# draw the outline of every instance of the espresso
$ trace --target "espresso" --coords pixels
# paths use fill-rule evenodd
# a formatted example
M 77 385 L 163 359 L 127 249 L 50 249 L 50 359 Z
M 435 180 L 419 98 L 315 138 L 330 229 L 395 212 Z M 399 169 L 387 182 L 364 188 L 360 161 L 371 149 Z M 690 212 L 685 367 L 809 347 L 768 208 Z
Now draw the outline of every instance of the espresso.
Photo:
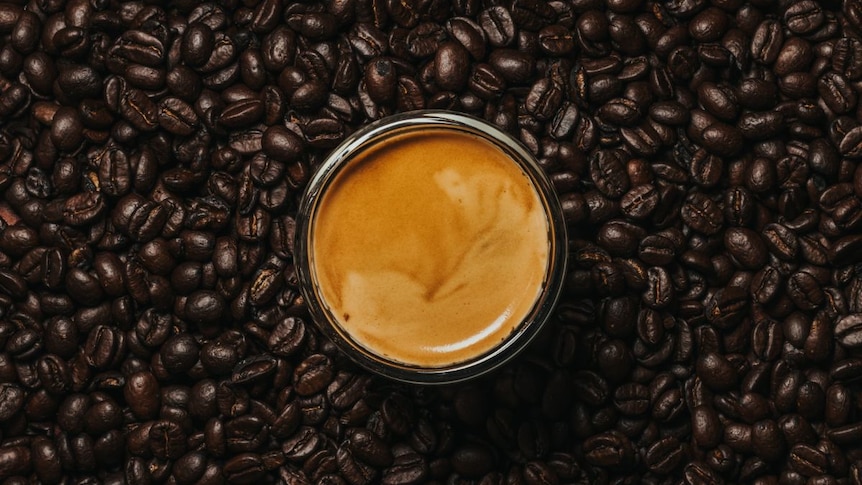
M 464 361 L 492 350 L 510 335 L 531 311 L 542 290 L 549 263 L 549 223 L 542 200 L 527 175 L 511 157 L 483 138 L 456 130 L 435 128 L 396 135 L 359 153 L 342 168 L 322 195 L 311 232 L 310 259 L 319 298 L 345 332 L 369 351 L 394 361 L 424 367 L 440 367 Z

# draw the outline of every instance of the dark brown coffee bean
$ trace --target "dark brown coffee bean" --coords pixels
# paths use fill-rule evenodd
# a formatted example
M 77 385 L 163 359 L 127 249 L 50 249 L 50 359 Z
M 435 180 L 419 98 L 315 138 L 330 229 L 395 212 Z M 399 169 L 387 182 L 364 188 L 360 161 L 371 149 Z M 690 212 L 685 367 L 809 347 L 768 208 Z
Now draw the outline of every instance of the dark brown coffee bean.
M 854 423 L 831 429 L 827 433 L 828 439 L 837 444 L 849 444 L 854 442 L 862 437 L 862 426 L 858 423 Z
M 635 102 L 626 98 L 617 98 L 611 100 L 600 108 L 596 115 L 604 122 L 621 126 L 634 126 L 641 118 L 640 110 Z
M 691 195 L 683 206 L 681 211 L 681 215 L 684 221 L 694 229 L 708 235 L 714 234 L 719 231 L 722 225 L 722 216 L 719 208 L 711 199 L 700 193 L 696 193 Z
M 665 474 L 670 473 L 678 467 L 682 461 L 684 452 L 682 444 L 674 437 L 670 436 L 658 441 L 648 448 L 644 457 L 649 469 L 657 473 Z
M 441 89 L 457 92 L 461 90 L 467 83 L 469 72 L 469 53 L 460 43 L 449 41 L 441 44 L 437 50 L 434 58 L 435 74 L 436 83 Z
M 840 153 L 844 156 L 852 158 L 857 158 L 862 157 L 862 127 L 855 127 L 850 130 L 841 138 L 839 146 Z
M 810 33 L 818 29 L 825 19 L 824 14 L 818 4 L 811 0 L 801 0 L 791 4 L 784 13 L 784 20 L 789 30 L 796 34 L 805 34 Z
M 822 99 L 831 110 L 838 114 L 846 113 L 854 109 L 857 103 L 857 95 L 848 82 L 844 77 L 837 73 L 826 73 L 818 82 L 818 91 Z
M 271 126 L 264 132 L 262 141 L 264 150 L 267 155 L 279 161 L 288 162 L 295 160 L 299 155 L 303 146 L 302 139 L 293 132 L 283 127 L 277 126 Z
M 712 408 L 705 406 L 697 406 L 692 413 L 692 431 L 695 439 L 700 447 L 711 448 L 718 445 L 722 437 L 722 425 L 718 418 L 718 414 Z
M 804 271 L 799 271 L 790 276 L 787 285 L 789 295 L 795 304 L 800 308 L 808 310 L 814 309 L 822 303 L 824 297 L 820 283 L 809 273 Z
M 839 342 L 845 347 L 854 348 L 862 345 L 862 319 L 858 313 L 841 318 L 837 323 L 835 329 L 835 335 Z
M 511 44 L 515 40 L 516 28 L 514 21 L 509 10 L 502 6 L 495 6 L 487 9 L 479 14 L 479 18 L 480 24 L 487 37 L 490 44 L 495 47 L 504 47 Z
M 314 40 L 321 40 L 329 38 L 334 34 L 336 27 L 336 20 L 331 14 L 324 12 L 319 13 L 313 12 L 307 12 L 309 13 L 289 15 L 286 20 L 288 25 L 294 30 L 302 36 Z
M 68 107 L 60 107 L 54 115 L 51 124 L 51 138 L 54 145 L 59 149 L 65 151 L 73 151 L 83 140 L 83 125 L 79 114 L 75 109 Z
M 797 37 L 790 37 L 783 45 L 774 66 L 776 73 L 781 76 L 794 72 L 807 70 L 814 58 L 814 54 L 809 43 L 805 40 Z
M 727 229 L 725 233 L 724 240 L 725 246 L 731 255 L 744 267 L 748 269 L 758 269 L 766 262 L 767 254 L 766 247 L 760 235 L 750 229 L 732 227 Z
M 705 110 L 722 120 L 727 121 L 734 121 L 738 113 L 737 101 L 735 95 L 730 87 L 726 85 L 705 82 L 698 87 L 698 98 Z
M 776 423 L 770 420 L 756 422 L 752 427 L 752 445 L 755 453 L 760 457 L 766 461 L 772 461 L 776 460 L 784 454 L 785 448 L 784 440 Z
M 781 46 L 784 40 L 780 23 L 774 20 L 766 20 L 760 24 L 752 37 L 751 46 L 751 53 L 753 58 L 757 61 L 764 64 L 772 64 L 778 57 Z
M 179 98 L 171 97 L 166 97 L 160 101 L 158 119 L 161 127 L 170 132 L 179 135 L 190 135 L 194 132 L 198 125 L 198 117 L 191 106 Z
M 775 111 L 766 112 L 746 113 L 741 116 L 737 124 L 737 126 L 745 138 L 756 140 L 762 140 L 770 138 L 776 135 L 781 130 L 784 119 L 782 113 Z
M 622 161 L 621 154 L 615 151 L 601 151 L 590 161 L 590 173 L 593 181 L 602 193 L 610 197 L 620 197 L 628 189 L 629 183 Z
M 489 56 L 489 64 L 494 67 L 505 80 L 515 84 L 523 84 L 529 82 L 530 78 L 533 74 L 535 69 L 535 59 L 524 53 L 513 49 L 494 49 Z
M 718 122 L 710 125 L 706 127 L 703 132 L 703 139 L 704 147 L 716 154 L 722 156 L 732 156 L 738 153 L 742 148 L 744 143 L 742 134 L 739 129 L 734 126 Z
M 225 463 L 223 473 L 225 477 L 232 482 L 236 483 L 247 484 L 253 483 L 264 477 L 265 471 L 259 455 L 251 453 L 243 453 L 234 456 Z
M 857 39 L 849 37 L 843 37 L 837 40 L 833 49 L 832 58 L 832 66 L 833 70 L 850 80 L 856 80 L 862 77 L 862 71 L 860 71 L 862 59 L 860 56 L 860 48 L 862 45 Z
M 568 54 L 574 50 L 576 45 L 575 37 L 571 30 L 560 24 L 554 24 L 543 27 L 538 33 L 540 46 L 544 52 L 552 56 L 563 56 Z
M 237 101 L 226 106 L 219 118 L 219 123 L 228 128 L 242 128 L 253 124 L 260 120 L 264 114 L 264 105 L 260 99 L 245 99 L 247 100 Z M 302 109 L 307 106 L 304 99 L 302 102 L 296 102 L 298 108 Z M 293 95 L 296 97 L 297 93 Z
M 631 442 L 623 435 L 617 432 L 612 431 L 590 437 L 584 444 L 584 449 L 586 453 L 586 458 L 588 462 L 597 466 L 628 466 L 630 461 L 633 457 L 633 451 Z
M 627 415 L 638 416 L 647 412 L 649 407 L 649 393 L 646 386 L 630 383 L 617 388 L 614 394 L 614 405 L 622 414 Z
M 529 92 L 525 101 L 525 106 L 528 112 L 540 120 L 544 121 L 553 117 L 556 113 L 562 101 L 563 95 L 561 90 L 550 79 L 544 78 L 534 83 Z
M 727 360 L 722 355 L 714 353 L 710 353 L 700 357 L 697 362 L 698 373 L 703 379 L 705 384 L 714 390 L 719 392 L 730 389 L 736 384 L 738 377 L 737 372 Z
M 0 449 L 0 469 L 3 473 L 3 476 L 10 477 L 17 475 L 22 475 L 28 473 L 31 469 L 31 452 L 28 447 L 20 446 L 5 446 Z
M 120 97 L 118 101 L 118 111 L 132 126 L 141 131 L 153 131 L 158 125 L 158 119 L 159 109 L 147 95 L 143 91 L 133 88 L 129 88 L 120 93 Z
M 654 211 L 659 201 L 659 195 L 654 186 L 648 184 L 637 186 L 622 196 L 620 203 L 622 212 L 627 216 L 636 219 L 641 219 L 649 217 Z
M 446 40 L 446 32 L 443 27 L 435 23 L 427 22 L 419 25 L 409 31 L 406 36 L 406 48 L 410 55 L 417 58 L 425 58 L 433 56 L 441 46 L 441 43 Z
M 468 81 L 469 89 L 479 97 L 486 100 L 491 100 L 501 95 L 506 87 L 506 80 L 493 67 L 487 64 L 478 64 L 474 69 Z

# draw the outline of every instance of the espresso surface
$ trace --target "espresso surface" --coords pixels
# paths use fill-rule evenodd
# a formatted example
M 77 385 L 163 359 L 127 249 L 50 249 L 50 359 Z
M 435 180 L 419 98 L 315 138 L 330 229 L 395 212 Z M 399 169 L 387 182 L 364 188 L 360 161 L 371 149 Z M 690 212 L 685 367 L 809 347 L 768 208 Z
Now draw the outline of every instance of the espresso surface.
M 424 366 L 439 366 L 460 362 L 488 351 L 508 336 L 532 308 L 542 288 L 549 257 L 549 227 L 541 200 L 524 172 L 510 157 L 479 137 L 451 130 L 435 129 L 404 133 L 361 153 L 338 174 L 320 202 L 311 245 L 312 260 L 323 299 L 345 330 L 370 351 L 400 362 Z

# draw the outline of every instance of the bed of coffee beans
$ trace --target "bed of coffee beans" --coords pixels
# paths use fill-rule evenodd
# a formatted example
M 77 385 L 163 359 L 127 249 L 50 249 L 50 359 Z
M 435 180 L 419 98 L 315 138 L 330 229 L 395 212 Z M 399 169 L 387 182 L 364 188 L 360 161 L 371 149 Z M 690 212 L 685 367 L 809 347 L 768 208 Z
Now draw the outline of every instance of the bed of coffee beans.
M 27 0 L 0 3 L 0 480 L 5 484 L 207 484 L 228 483 L 351 484 L 862 484 L 862 167 L 862 0 L 375 0 L 167 2 L 100 0 Z M 562 200 L 570 232 L 570 268 L 563 298 L 548 329 L 526 353 L 493 375 L 445 388 L 416 388 L 377 379 L 350 364 L 313 326 L 297 288 L 292 249 L 297 198 L 326 153 L 352 131 L 376 118 L 418 108 L 444 108 L 478 115 L 514 134 L 540 159 Z

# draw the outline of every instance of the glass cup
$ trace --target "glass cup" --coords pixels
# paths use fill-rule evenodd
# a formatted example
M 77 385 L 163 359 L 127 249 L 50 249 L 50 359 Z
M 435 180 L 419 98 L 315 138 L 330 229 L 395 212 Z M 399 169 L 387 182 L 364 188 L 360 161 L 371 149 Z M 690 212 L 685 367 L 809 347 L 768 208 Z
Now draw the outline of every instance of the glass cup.
M 567 240 L 562 208 L 549 180 L 528 150 L 510 135 L 476 117 L 448 111 L 422 110 L 391 116 L 367 125 L 346 138 L 323 162 L 311 179 L 299 207 L 294 255 L 301 289 L 315 323 L 349 357 L 368 370 L 399 381 L 421 384 L 442 384 L 466 380 L 497 369 L 524 349 L 547 321 L 558 299 L 565 275 Z M 477 323 L 476 332 L 442 344 L 423 342 L 424 335 L 435 338 L 447 334 L 443 324 L 452 322 L 451 332 L 473 331 L 467 315 L 462 325 L 449 318 L 439 326 L 418 323 L 425 311 L 447 316 L 458 304 L 468 309 L 481 308 L 498 316 L 492 324 Z M 457 224 L 443 223 L 445 235 L 430 232 L 436 223 L 434 217 L 458 218 L 438 208 L 450 206 L 457 209 L 475 207 L 465 224 L 477 226 L 459 232 Z M 537 283 L 496 310 L 495 298 L 507 298 L 501 288 L 519 284 L 521 276 Z M 502 265 L 489 263 L 499 254 L 488 247 L 523 250 L 512 254 L 537 254 L 539 263 L 531 266 L 527 259 L 513 256 Z M 364 179 L 380 167 L 410 179 L 402 186 L 393 179 Z M 413 267 L 390 270 L 388 265 L 406 264 L 397 258 L 421 246 L 422 257 L 409 264 Z M 428 280 L 446 280 L 445 296 L 428 297 Z M 432 211 L 404 222 L 393 219 L 409 208 Z M 501 221 L 536 221 L 540 216 L 543 221 L 534 232 Z M 517 278 L 498 279 L 497 268 L 509 267 L 507 261 L 516 266 Z M 445 156 L 434 156 L 435 149 L 450 141 L 457 142 Z M 483 156 L 448 164 L 474 149 Z M 389 337 L 377 340 L 364 334 L 373 327 Z M 372 254 L 369 260 L 351 254 L 357 246 Z M 381 235 L 374 231 L 391 223 L 394 229 Z M 427 185 L 423 175 L 410 175 L 428 169 Z M 500 285 L 484 285 L 486 280 L 502 281 Z M 501 160 L 500 165 L 481 165 L 491 160 Z M 487 296 L 467 293 L 480 288 Z M 411 352 L 431 357 L 414 359 Z M 460 258 L 453 264 L 449 252 Z M 420 195 L 431 199 L 419 204 Z M 434 242 L 421 244 L 430 235 Z M 474 350 L 470 342 L 481 342 Z

